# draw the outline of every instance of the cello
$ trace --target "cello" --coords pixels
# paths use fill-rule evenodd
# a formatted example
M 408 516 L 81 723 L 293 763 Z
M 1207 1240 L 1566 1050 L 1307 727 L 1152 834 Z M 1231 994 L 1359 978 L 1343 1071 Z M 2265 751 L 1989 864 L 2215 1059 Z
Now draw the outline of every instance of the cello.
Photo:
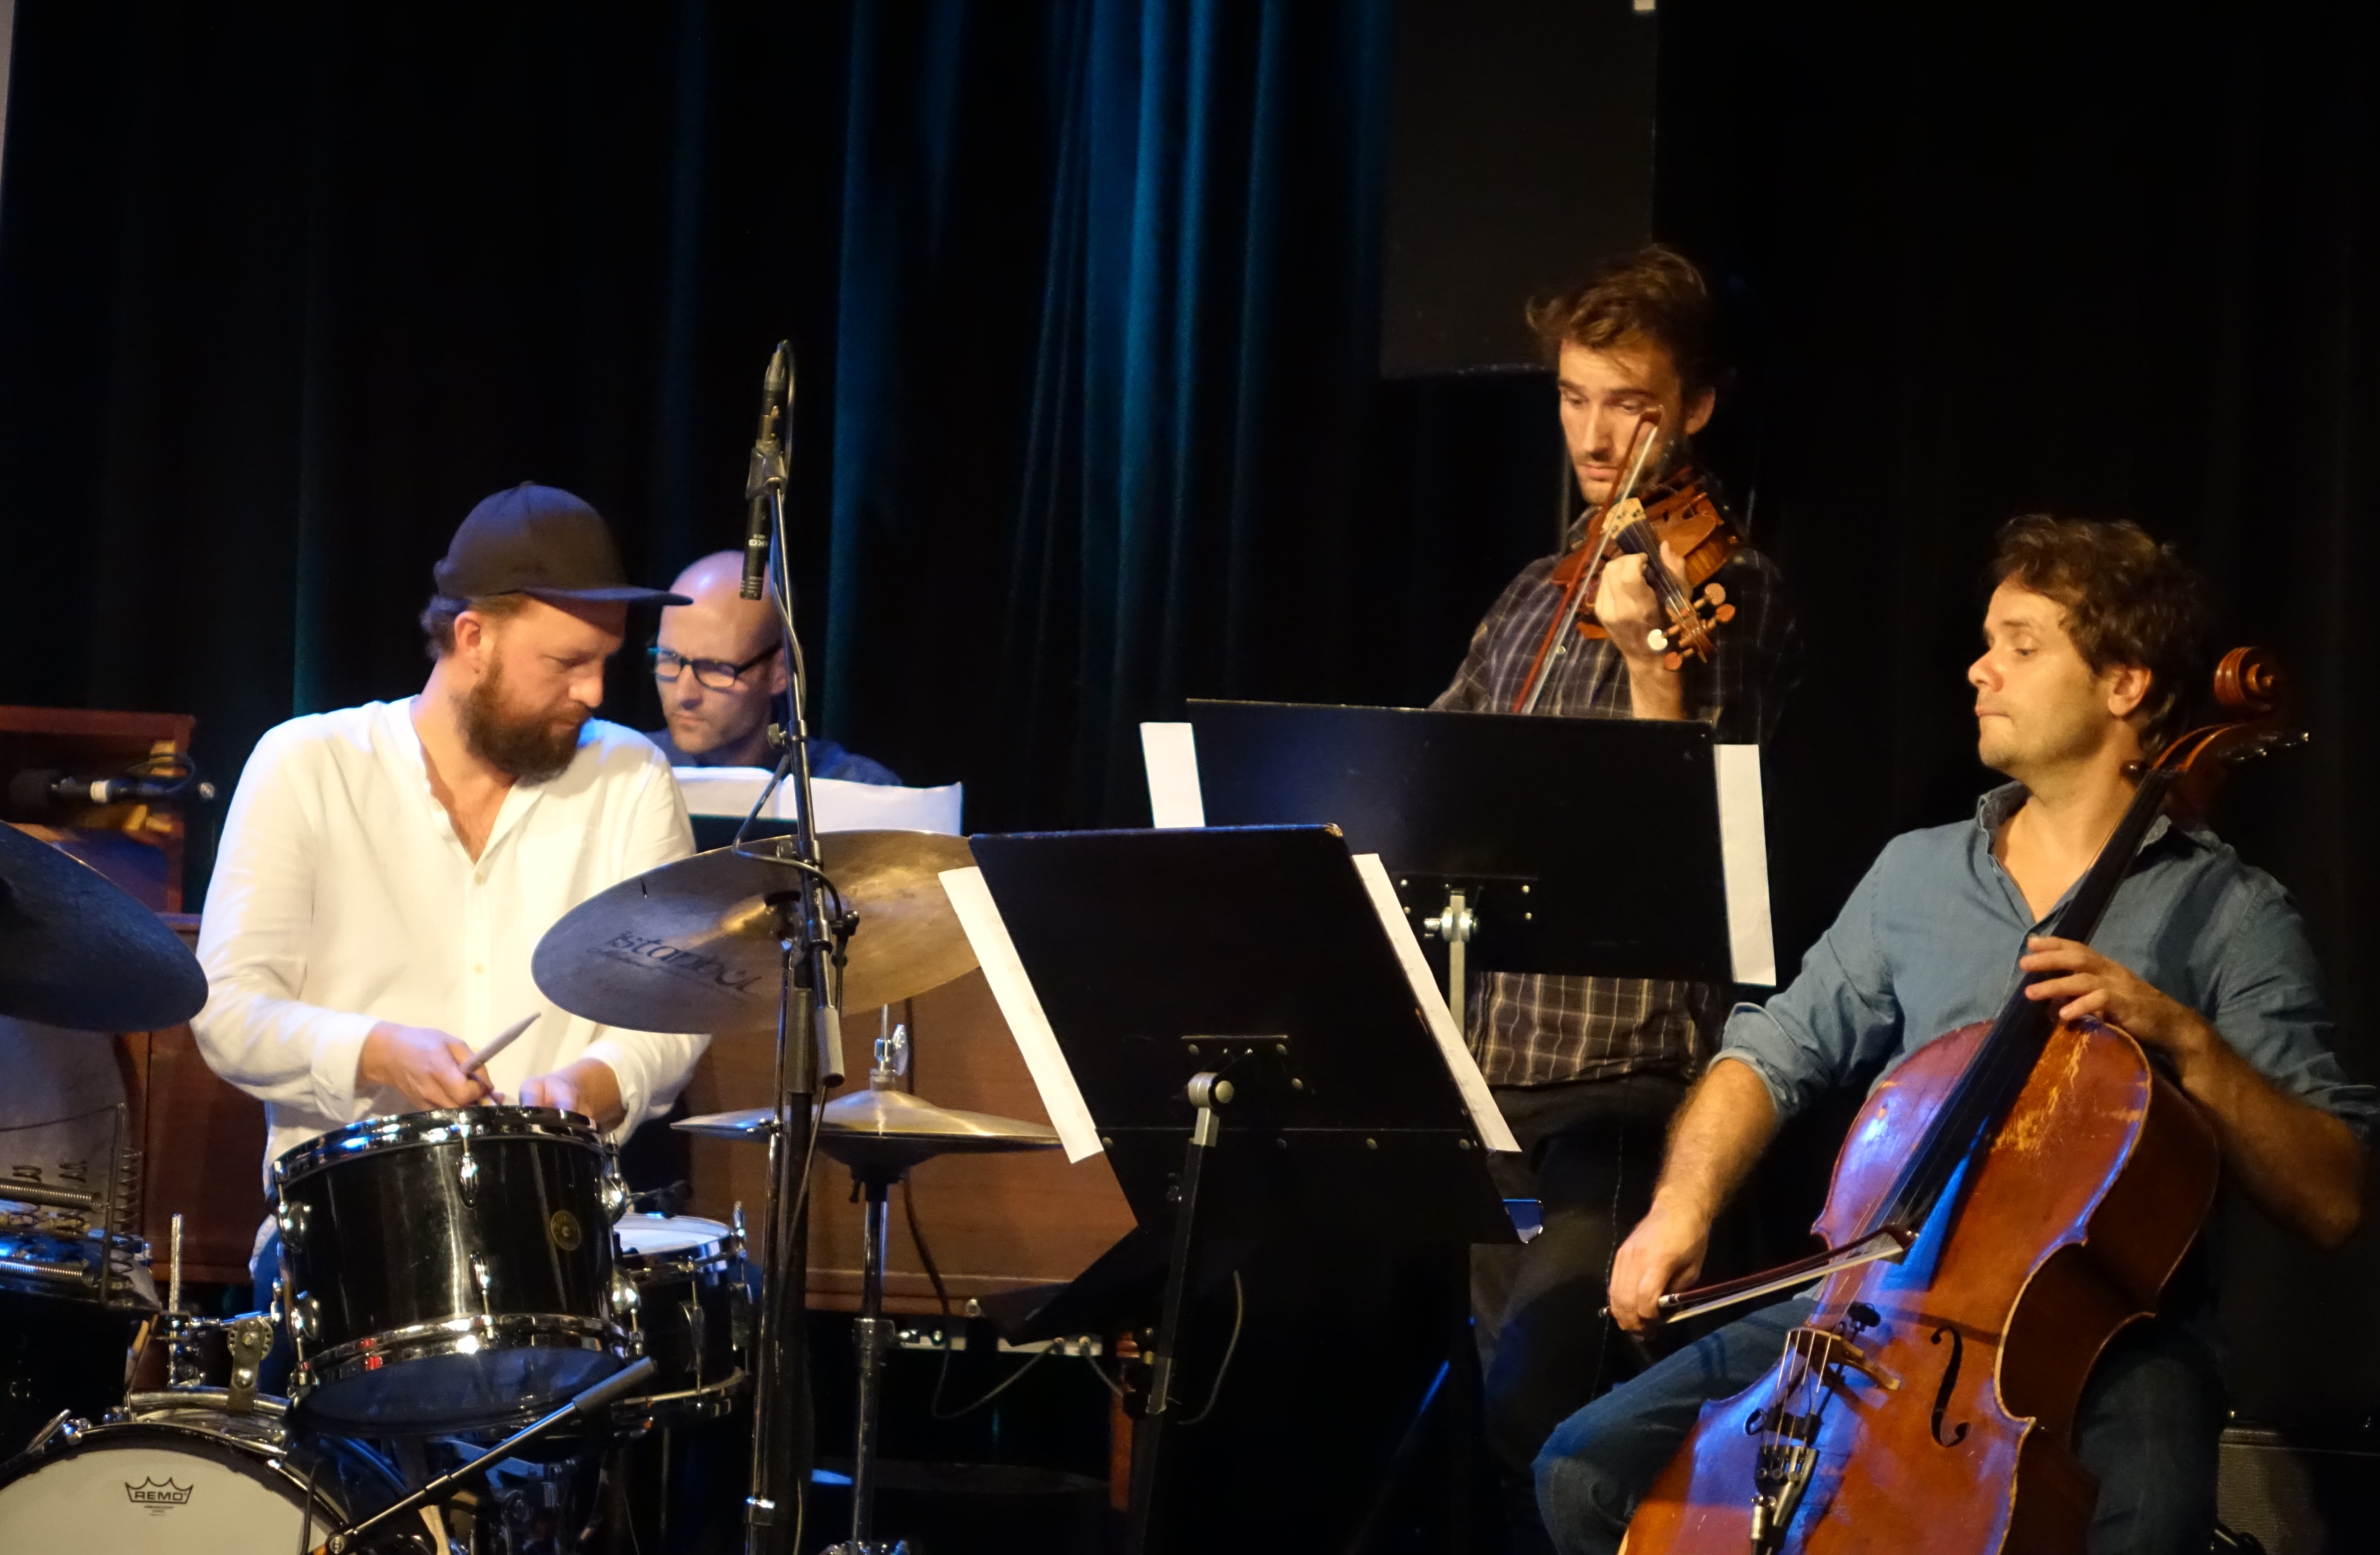
M 2069 1447 L 2072 1419 L 2092 1365 L 2121 1328 L 2147 1317 L 2199 1232 L 2216 1191 L 2220 1158 L 2211 1124 L 2126 1032 L 2089 1017 L 2067 1023 L 2022 991 L 2022 977 L 1994 1021 L 1961 1027 L 1916 1050 L 1872 1092 L 1850 1127 L 1815 1232 L 1830 1251 L 1781 1270 L 1661 1298 L 1668 1322 L 1822 1278 L 1812 1310 L 1768 1374 L 1743 1393 L 1712 1403 L 1639 1506 L 1623 1548 L 1632 1555 L 1681 1552 L 2081 1550 L 2097 1489 Z M 2159 813 L 2201 814 L 2225 767 L 2298 741 L 2281 731 L 2282 675 L 2261 650 L 2236 649 L 2217 667 L 2215 696 L 2231 718 L 2182 735 L 2141 771 L 2128 809 L 2046 933 L 2087 942 Z

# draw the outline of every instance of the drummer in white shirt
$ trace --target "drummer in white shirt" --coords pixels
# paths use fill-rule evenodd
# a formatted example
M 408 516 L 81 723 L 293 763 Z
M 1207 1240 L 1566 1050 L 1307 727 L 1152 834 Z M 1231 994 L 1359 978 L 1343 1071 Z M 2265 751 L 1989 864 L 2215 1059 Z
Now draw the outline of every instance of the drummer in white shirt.
M 589 895 L 693 851 L 687 815 L 665 761 L 641 735 L 591 716 L 601 699 L 604 662 L 622 644 L 631 601 L 686 602 L 682 596 L 628 585 L 602 518 L 573 494 L 525 482 L 474 507 L 434 571 L 436 595 L 421 617 L 434 665 L 419 697 L 297 718 L 265 734 L 246 765 L 225 820 L 198 946 L 212 996 L 192 1027 L 212 1069 L 267 1105 L 267 1163 L 298 1142 L 370 1116 L 504 1099 L 581 1112 L 619 1137 L 670 1107 L 709 1040 L 706 1036 L 617 1030 L 561 1012 L 533 984 L 530 955 L 549 926 Z M 536 1022 L 479 1074 L 466 1071 L 474 1049 L 531 1013 Z M 272 1277 L 271 1258 L 260 1258 L 260 1287 Z

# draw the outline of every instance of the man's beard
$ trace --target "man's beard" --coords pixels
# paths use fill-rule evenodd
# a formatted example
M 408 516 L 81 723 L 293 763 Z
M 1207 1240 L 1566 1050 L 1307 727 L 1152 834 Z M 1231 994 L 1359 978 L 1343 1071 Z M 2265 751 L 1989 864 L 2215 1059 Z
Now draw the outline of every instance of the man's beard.
M 507 714 L 502 704 L 500 663 L 491 663 L 488 673 L 461 700 L 461 730 L 467 747 L 475 757 L 511 775 L 516 782 L 537 784 L 560 775 L 574 760 L 584 717 L 564 724 L 544 714 L 524 719 Z

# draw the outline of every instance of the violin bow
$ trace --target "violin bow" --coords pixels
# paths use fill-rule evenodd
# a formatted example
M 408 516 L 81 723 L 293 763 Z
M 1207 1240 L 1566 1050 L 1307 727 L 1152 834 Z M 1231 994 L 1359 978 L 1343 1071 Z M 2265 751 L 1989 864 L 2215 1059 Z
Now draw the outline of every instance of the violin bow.
M 1512 710 L 1516 713 L 1534 714 L 1559 662 L 1569 650 L 1571 635 L 1585 603 L 1591 600 L 1602 569 L 1599 557 L 1591 570 L 1583 569 L 1579 581 L 1565 599 L 1558 614 L 1548 649 L 1541 650 L 1538 661 L 1532 668 L 1530 681 Z M 1615 537 L 1600 530 L 1604 519 L 1633 496 L 1659 441 L 1659 417 L 1650 412 L 1641 419 L 1632 437 L 1632 458 L 1621 487 L 1601 509 L 1597 538 L 1590 542 L 1601 546 Z

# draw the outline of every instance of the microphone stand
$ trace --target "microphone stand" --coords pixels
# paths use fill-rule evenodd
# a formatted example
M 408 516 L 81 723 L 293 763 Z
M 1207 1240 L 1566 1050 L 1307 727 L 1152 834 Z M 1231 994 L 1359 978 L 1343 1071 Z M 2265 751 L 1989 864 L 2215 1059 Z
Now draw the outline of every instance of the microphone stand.
M 734 844 L 739 849 L 794 867 L 794 883 L 766 898 L 778 916 L 782 966 L 774 1071 L 775 1129 L 770 1143 L 771 1187 L 762 1253 L 765 1274 L 754 1374 L 753 1452 L 747 1511 L 746 1555 L 794 1555 L 799 1544 L 813 1438 L 804 1329 L 807 1263 L 807 1184 L 814 1153 L 817 1108 L 825 1088 L 842 1078 L 839 1002 L 844 944 L 857 923 L 820 868 L 808 747 L 805 664 L 795 627 L 783 510 L 784 461 L 781 456 L 764 464 L 759 481 L 770 508 L 771 570 L 790 671 L 789 712 L 783 757 Z M 790 778 L 797 805 L 795 833 L 764 851 L 747 846 L 746 838 L 772 794 Z

